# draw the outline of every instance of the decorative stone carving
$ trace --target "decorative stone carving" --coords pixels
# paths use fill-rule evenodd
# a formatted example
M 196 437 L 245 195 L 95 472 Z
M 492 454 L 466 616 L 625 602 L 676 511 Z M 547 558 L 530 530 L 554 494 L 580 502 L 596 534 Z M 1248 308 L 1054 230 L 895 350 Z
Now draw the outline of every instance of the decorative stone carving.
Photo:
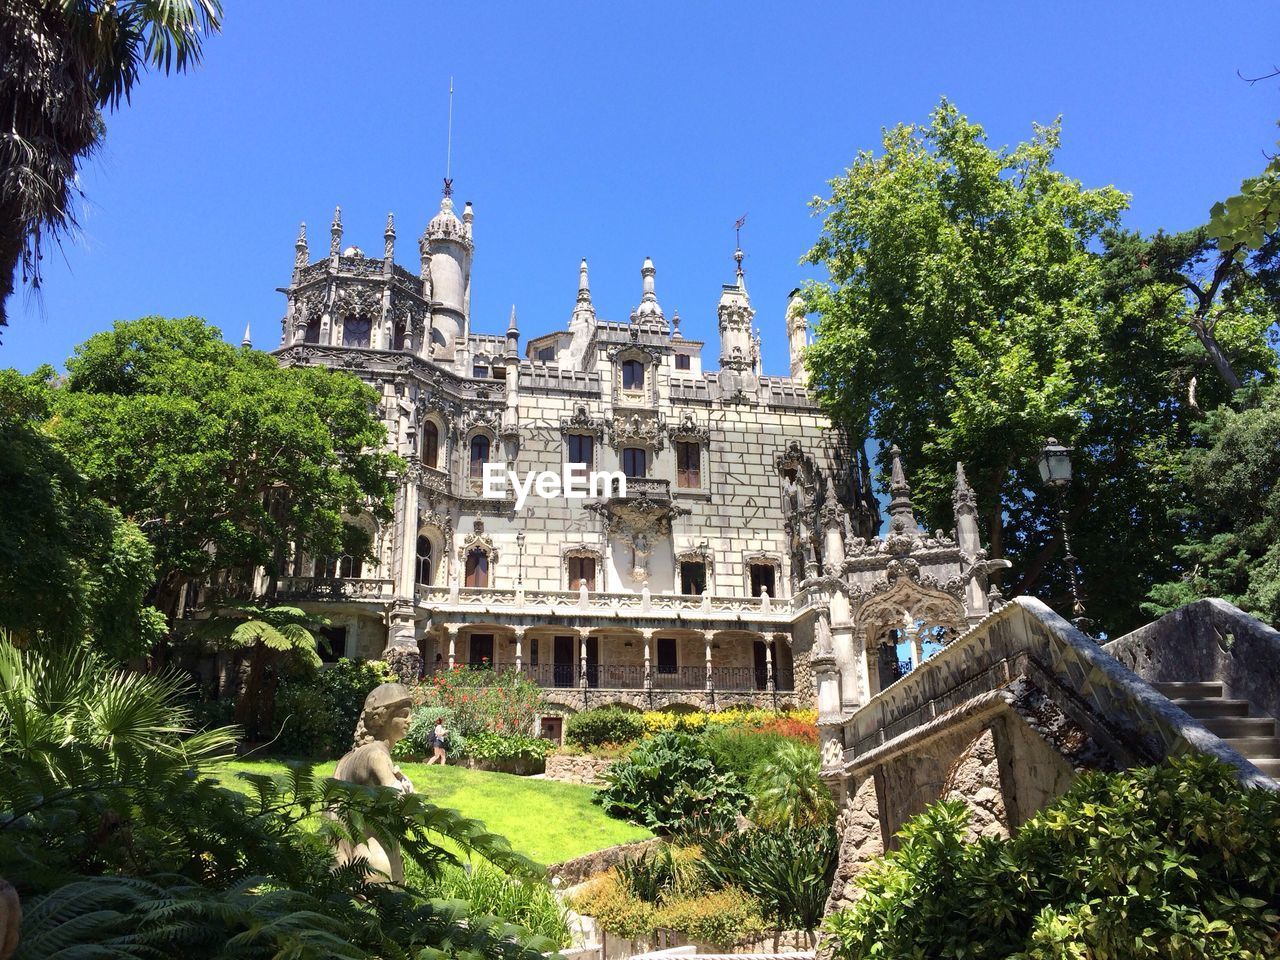
M 648 446 L 658 451 L 663 450 L 666 431 L 665 421 L 661 417 L 633 415 L 627 416 L 615 416 L 609 423 L 609 445 L 616 451 L 625 446 Z
M 387 683 L 378 686 L 367 696 L 355 731 L 353 749 L 340 759 L 334 773 L 334 779 L 359 785 L 392 787 L 407 793 L 415 792 L 413 786 L 391 759 L 391 749 L 406 733 L 410 722 L 412 698 L 408 688 L 398 683 Z M 404 862 L 397 846 L 385 846 L 371 833 L 367 833 L 361 843 L 353 845 L 346 841 L 339 842 L 335 857 L 340 865 L 362 857 L 367 861 L 372 882 L 404 883 Z
M 463 561 L 473 549 L 478 549 L 485 553 L 491 564 L 496 563 L 500 554 L 491 538 L 485 534 L 483 519 L 476 518 L 473 524 L 473 532 L 468 534 L 464 537 L 458 550 L 458 558 Z
M 380 286 L 370 283 L 348 283 L 339 285 L 333 301 L 333 311 L 346 314 L 373 317 L 381 315 L 382 291 Z
M 710 432 L 708 427 L 698 421 L 690 411 L 686 411 L 677 424 L 667 426 L 669 436 L 674 440 L 704 444 L 708 443 L 710 438 Z
M 590 415 L 586 406 L 579 403 L 575 408 L 572 416 L 560 418 L 560 433 L 566 437 L 571 434 L 589 434 L 598 440 L 602 439 L 607 425 L 604 420 Z

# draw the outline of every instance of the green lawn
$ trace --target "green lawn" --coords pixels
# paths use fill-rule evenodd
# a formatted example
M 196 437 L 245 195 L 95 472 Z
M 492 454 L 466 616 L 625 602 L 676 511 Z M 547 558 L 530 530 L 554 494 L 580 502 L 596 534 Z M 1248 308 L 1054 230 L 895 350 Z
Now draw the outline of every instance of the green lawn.
M 431 802 L 461 811 L 464 815 L 483 821 L 491 832 L 506 836 L 514 848 L 542 864 L 552 864 L 610 846 L 651 836 L 648 830 L 606 816 L 592 800 L 595 790 L 591 787 L 448 766 L 400 763 L 402 771 Z M 234 775 L 240 772 L 278 774 L 286 772 L 283 763 L 276 761 L 237 761 L 224 764 L 218 773 L 225 784 L 248 791 L 247 786 Z M 318 763 L 315 772 L 326 777 L 333 774 L 335 762 Z

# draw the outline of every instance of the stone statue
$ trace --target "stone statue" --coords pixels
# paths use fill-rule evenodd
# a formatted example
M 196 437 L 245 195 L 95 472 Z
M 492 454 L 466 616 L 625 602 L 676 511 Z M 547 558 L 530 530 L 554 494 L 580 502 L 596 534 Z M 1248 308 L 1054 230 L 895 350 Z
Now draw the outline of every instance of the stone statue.
M 411 697 L 409 689 L 400 683 L 384 683 L 375 688 L 366 698 L 354 735 L 353 748 L 338 761 L 334 774 L 335 779 L 354 784 L 392 787 L 407 793 L 414 792 L 413 785 L 392 760 L 391 749 L 407 732 L 411 715 Z M 354 846 L 345 840 L 338 845 L 337 859 L 339 866 L 361 856 L 368 862 L 372 881 L 404 883 L 404 864 L 398 847 L 384 847 L 372 834 L 366 834 L 364 841 Z

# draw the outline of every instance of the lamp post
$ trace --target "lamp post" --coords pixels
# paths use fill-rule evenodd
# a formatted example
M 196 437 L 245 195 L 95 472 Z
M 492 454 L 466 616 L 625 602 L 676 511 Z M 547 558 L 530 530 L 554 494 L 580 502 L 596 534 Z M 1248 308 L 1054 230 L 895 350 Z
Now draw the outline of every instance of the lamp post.
M 525 534 L 522 530 L 517 532 L 516 538 L 518 551 L 517 586 L 522 587 L 523 583 L 523 564 L 526 539 Z
M 1072 479 L 1071 448 L 1060 444 L 1051 436 L 1040 452 L 1037 465 L 1043 482 L 1053 490 L 1057 506 L 1057 511 L 1064 547 L 1064 561 L 1067 567 L 1073 604 L 1071 621 L 1076 628 L 1087 634 L 1093 622 L 1086 617 L 1081 588 L 1077 574 L 1077 561 L 1072 552 L 1069 538 L 1065 495 Z

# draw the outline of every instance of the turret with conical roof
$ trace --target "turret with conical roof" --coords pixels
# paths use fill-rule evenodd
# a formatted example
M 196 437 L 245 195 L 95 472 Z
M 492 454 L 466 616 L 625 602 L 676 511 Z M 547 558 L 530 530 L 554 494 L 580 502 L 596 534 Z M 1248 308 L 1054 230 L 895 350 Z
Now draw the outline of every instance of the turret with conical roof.
M 642 266 L 642 299 L 631 315 L 631 322 L 640 324 L 657 326 L 661 328 L 662 332 L 666 332 L 667 326 L 665 316 L 656 296 L 655 285 L 656 270 L 651 258 L 646 256 Z

